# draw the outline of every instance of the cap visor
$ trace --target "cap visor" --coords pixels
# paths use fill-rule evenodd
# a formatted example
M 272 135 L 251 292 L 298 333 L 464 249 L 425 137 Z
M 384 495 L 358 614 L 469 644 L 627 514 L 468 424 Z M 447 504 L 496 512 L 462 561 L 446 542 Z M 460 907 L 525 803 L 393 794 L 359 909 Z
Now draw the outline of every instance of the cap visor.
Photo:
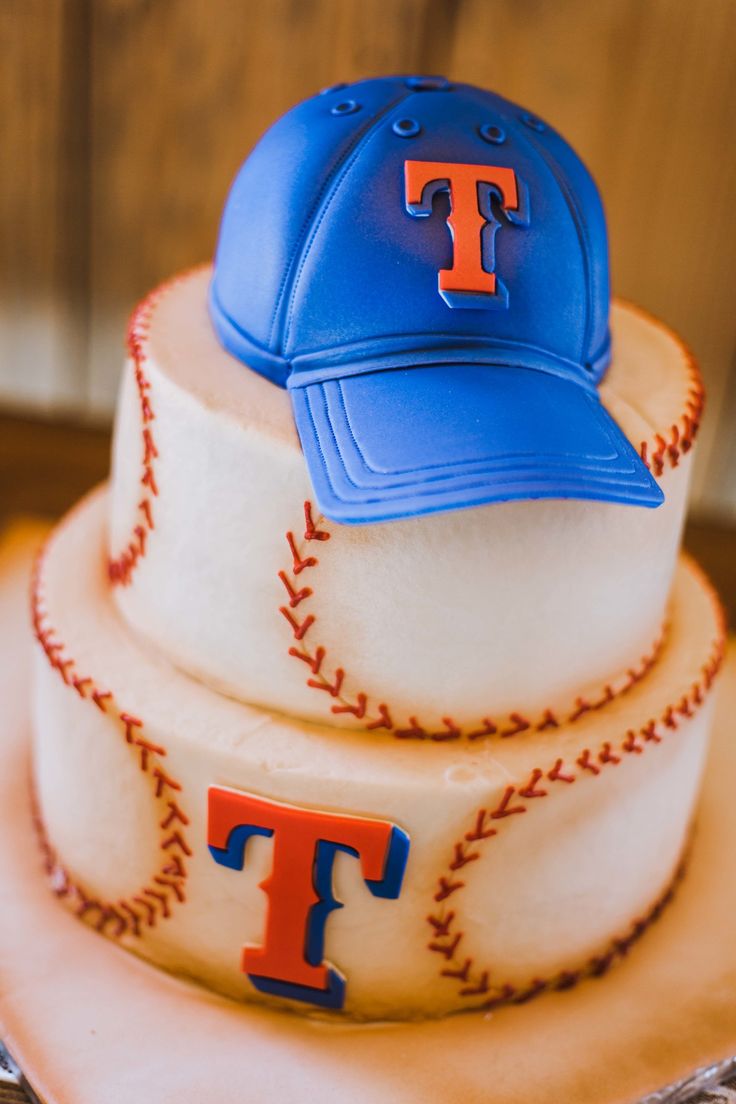
M 596 393 L 576 383 L 541 371 L 509 366 L 445 364 L 379 371 L 291 389 L 297 427 L 320 509 L 329 519 L 348 524 L 377 522 L 516 499 L 557 498 L 591 499 L 652 507 L 662 504 L 663 494 L 634 448 L 600 403 Z

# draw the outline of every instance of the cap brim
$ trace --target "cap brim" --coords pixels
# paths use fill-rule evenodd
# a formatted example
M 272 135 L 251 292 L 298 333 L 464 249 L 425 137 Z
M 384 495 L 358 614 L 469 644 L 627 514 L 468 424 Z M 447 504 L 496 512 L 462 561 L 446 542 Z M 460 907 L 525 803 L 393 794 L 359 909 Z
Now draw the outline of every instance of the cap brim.
M 662 504 L 663 494 L 634 448 L 600 403 L 596 392 L 565 378 L 530 369 L 482 364 L 443 364 L 380 371 L 291 388 L 296 423 L 320 510 L 330 519 L 349 524 L 377 522 L 516 499 L 559 498 L 592 499 L 651 507 Z

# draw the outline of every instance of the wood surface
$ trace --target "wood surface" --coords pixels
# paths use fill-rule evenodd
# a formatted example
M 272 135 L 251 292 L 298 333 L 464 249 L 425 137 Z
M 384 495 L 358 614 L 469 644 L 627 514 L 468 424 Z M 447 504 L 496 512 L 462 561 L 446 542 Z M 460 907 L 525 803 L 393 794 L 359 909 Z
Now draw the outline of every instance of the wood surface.
M 105 419 L 114 401 L 126 315 L 139 297 L 169 273 L 212 256 L 223 198 L 235 170 L 265 127 L 295 101 L 334 81 L 397 71 L 437 72 L 496 88 L 551 120 L 578 148 L 598 179 L 608 211 L 615 291 L 646 306 L 683 333 L 702 363 L 709 391 L 709 412 L 701 435 L 694 494 L 701 511 L 736 520 L 736 312 L 732 305 L 736 248 L 736 220 L 732 213 L 736 182 L 736 0 L 376 0 L 0 0 L 1 98 L 4 168 L 0 178 L 0 262 L 2 285 L 0 324 L 0 399 Z

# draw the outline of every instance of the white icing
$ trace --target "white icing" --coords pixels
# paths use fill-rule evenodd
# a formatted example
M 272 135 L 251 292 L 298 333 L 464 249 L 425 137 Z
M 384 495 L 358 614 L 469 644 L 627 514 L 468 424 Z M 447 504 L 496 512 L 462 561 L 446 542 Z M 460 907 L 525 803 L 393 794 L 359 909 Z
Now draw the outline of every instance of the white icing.
M 692 453 L 660 476 L 667 502 L 657 510 L 584 501 L 524 501 L 376 525 L 349 527 L 328 523 L 331 540 L 308 546 L 320 563 L 291 581 L 314 591 L 293 613 L 317 618 L 304 641 L 313 655 L 318 645 L 327 650 L 323 670 L 330 682 L 337 667 L 345 670 L 344 697 L 353 704 L 365 692 L 374 716 L 379 703 L 388 703 L 395 726 L 406 726 L 413 715 L 428 729 L 443 730 L 445 717 L 471 731 L 486 716 L 501 724 L 513 710 L 538 719 L 547 707 L 568 716 L 578 695 L 594 698 L 650 652 L 662 626 L 679 542 Z M 151 498 L 155 527 L 127 585 L 115 589 L 119 608 L 130 625 L 192 675 L 239 699 L 331 724 L 356 725 L 352 714 L 333 715 L 334 698 L 306 686 L 311 671 L 287 652 L 297 641 L 279 609 L 289 598 L 277 572 L 292 568 L 285 532 L 304 533 L 303 502 L 312 495 L 286 393 L 223 352 L 213 335 L 205 305 L 209 269 L 176 280 L 163 291 L 150 316 L 143 368 L 154 418 L 150 425 L 159 454 L 154 464 L 158 495 Z M 684 351 L 668 331 L 625 305 L 613 308 L 615 359 L 601 390 L 602 398 L 637 448 L 658 430 L 666 432 L 684 408 L 690 380 Z M 110 545 L 114 556 L 125 548 L 140 517 L 142 455 L 140 399 L 129 362 L 121 391 L 115 444 L 110 515 Z
M 74 690 L 38 649 L 34 711 L 36 777 L 41 810 L 51 841 L 67 868 L 93 892 L 122 898 L 156 869 L 160 855 L 150 780 L 137 766 L 137 750 L 126 742 L 119 711 L 138 718 L 146 739 L 165 748 L 165 769 L 183 785 L 179 800 L 190 821 L 187 899 L 140 938 L 124 935 L 123 943 L 162 966 L 190 975 L 237 998 L 261 1000 L 239 969 L 241 945 L 262 937 L 265 899 L 257 884 L 269 873 L 269 841 L 255 840 L 242 873 L 216 866 L 206 848 L 205 802 L 207 786 L 215 783 L 306 806 L 387 818 L 407 830 L 412 842 L 404 887 L 397 902 L 370 897 L 354 860 L 340 854 L 335 867 L 335 891 L 346 906 L 328 919 L 326 954 L 348 977 L 347 1013 L 368 1018 L 435 1015 L 474 1004 L 457 983 L 440 975 L 445 959 L 427 948 L 438 880 L 453 858 L 453 844 L 472 828 L 478 808 L 495 809 L 510 784 L 517 802 L 535 767 L 550 771 L 559 757 L 576 778 L 575 784 L 541 780 L 548 797 L 523 799 L 528 812 L 498 820 L 498 835 L 478 845 L 483 854 L 461 870 L 466 886 L 448 901 L 464 934 L 458 955 L 491 968 L 493 984 L 527 985 L 532 978 L 578 968 L 646 912 L 670 880 L 683 848 L 700 779 L 711 702 L 677 715 L 674 728 L 658 723 L 659 744 L 636 737 L 642 753 L 621 751 L 627 730 L 640 728 L 692 693 L 719 633 L 713 601 L 696 572 L 685 564 L 678 569 L 671 604 L 671 630 L 659 662 L 648 677 L 602 710 L 558 729 L 514 738 L 443 744 L 404 742 L 389 735 L 320 727 L 236 702 L 179 672 L 129 634 L 112 600 L 105 572 L 104 524 L 108 497 L 99 491 L 55 534 L 42 568 L 40 587 L 43 622 L 63 646 L 56 659 L 73 658 L 66 678 L 92 676 L 95 685 L 115 694 L 105 713 Z M 575 765 L 585 747 L 597 756 L 607 740 L 622 761 L 600 765 L 598 776 Z M 171 549 L 177 514 L 161 510 L 159 547 Z M 228 565 L 220 558 L 200 574 L 209 587 Z M 160 570 L 153 556 L 125 597 L 140 592 L 146 569 Z M 225 453 L 242 440 L 242 431 L 234 426 Z M 200 408 L 179 395 L 180 410 Z M 161 379 L 157 398 L 173 386 Z

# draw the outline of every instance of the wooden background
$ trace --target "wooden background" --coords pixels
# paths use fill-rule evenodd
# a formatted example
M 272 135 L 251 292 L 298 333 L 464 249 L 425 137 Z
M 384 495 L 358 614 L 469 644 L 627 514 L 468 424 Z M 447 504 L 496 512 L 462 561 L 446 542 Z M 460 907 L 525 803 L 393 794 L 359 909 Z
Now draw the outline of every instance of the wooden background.
M 736 305 L 733 300 L 736 269 L 736 0 L 192 0 L 0 0 L 0 130 L 4 163 L 0 175 L 0 402 L 4 407 L 93 421 L 110 419 L 121 361 L 124 322 L 133 304 L 157 281 L 212 254 L 223 197 L 237 167 L 268 122 L 298 99 L 339 80 L 399 71 L 439 73 L 493 87 L 551 120 L 581 152 L 600 183 L 609 216 L 614 290 L 643 304 L 680 330 L 701 360 L 709 390 L 709 409 L 700 443 L 695 492 L 700 515 L 736 522 Z

